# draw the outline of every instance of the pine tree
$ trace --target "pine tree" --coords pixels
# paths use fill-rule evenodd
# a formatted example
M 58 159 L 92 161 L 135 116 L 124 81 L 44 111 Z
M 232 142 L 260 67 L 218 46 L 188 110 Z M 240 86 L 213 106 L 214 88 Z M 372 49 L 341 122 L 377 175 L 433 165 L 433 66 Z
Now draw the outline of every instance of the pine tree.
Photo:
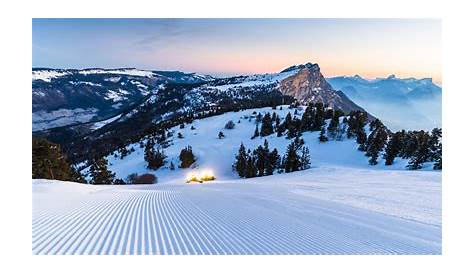
M 71 167 L 64 155 L 62 155 L 60 146 L 44 139 L 34 138 L 32 140 L 32 178 L 51 179 L 56 180 L 73 181 L 83 183 L 85 182 L 84 178 L 75 169 Z
M 377 158 L 378 160 L 379 153 L 385 146 L 386 140 L 388 135 L 386 130 L 384 126 L 382 125 L 377 127 L 376 127 L 369 136 L 367 141 L 366 148 L 366 156 L 370 157 L 369 162 L 370 165 L 375 165 L 378 163 Z
M 302 150 L 300 168 L 300 170 L 304 170 L 310 168 L 311 163 L 310 159 L 310 155 L 309 150 L 307 147 L 303 147 Z
M 301 125 L 301 120 L 297 118 L 293 118 L 287 128 L 288 128 L 287 135 L 287 139 L 290 139 L 301 135 L 300 127 Z
M 241 144 L 238 153 L 236 156 L 236 160 L 234 164 L 234 168 L 237 172 L 240 178 L 241 177 L 245 177 L 246 175 L 246 169 L 248 157 L 246 150 L 242 142 Z
M 417 148 L 415 152 L 410 159 L 409 164 L 408 162 L 407 168 L 413 170 L 422 168 L 422 164 L 426 162 L 429 159 L 430 155 L 430 147 L 429 138 L 430 138 L 429 134 L 421 130 L 417 136 L 416 135 Z
M 366 131 L 360 131 L 362 132 L 358 132 L 356 141 L 359 145 L 358 150 L 362 151 L 366 151 L 366 147 L 365 145 L 367 141 L 367 136 L 365 132 Z
M 316 102 L 316 107 L 314 119 L 314 130 L 321 130 L 321 129 L 325 124 L 325 112 L 323 103 L 319 102 L 317 104 Z
M 285 131 L 286 130 L 285 126 L 285 122 L 281 123 L 280 122 L 280 118 L 281 117 L 277 116 L 276 125 L 277 137 L 281 137 Z
M 442 145 L 441 141 L 442 135 L 442 130 L 439 128 L 434 128 L 431 133 L 430 142 L 429 144 L 430 148 L 430 160 L 435 162 L 433 168 L 433 169 L 437 170 L 441 170 L 442 168 Z
M 442 144 L 440 143 L 438 147 L 438 149 L 435 154 L 433 159 L 435 163 L 434 164 L 433 169 L 437 170 L 441 170 L 442 168 Z
M 299 170 L 298 169 L 298 157 L 296 149 L 294 142 L 292 142 L 288 145 L 287 150 L 285 156 L 285 161 L 283 164 L 285 172 L 287 173 L 295 171 Z
M 292 117 L 290 112 L 287 113 L 289 114 L 287 114 L 283 123 L 284 128 L 287 129 L 292 125 Z
M 155 148 L 155 141 L 153 138 L 149 138 L 145 146 L 145 150 L 144 157 L 145 161 L 148 163 L 147 168 L 149 169 L 156 170 L 163 166 L 164 166 L 166 157 L 163 150 L 159 151 L 161 150 Z
M 302 115 L 301 122 L 301 130 L 304 131 L 313 131 L 317 129 L 316 126 L 316 112 L 312 104 L 309 104 Z
M 263 118 L 260 132 L 260 136 L 265 137 L 263 136 L 267 136 L 273 134 L 273 130 L 272 119 L 269 113 L 266 113 Z
M 171 170 L 175 170 L 175 166 L 172 160 L 170 163 L 170 165 L 169 169 Z
M 303 165 L 302 157 L 299 153 L 303 154 L 303 150 L 307 150 L 306 149 L 303 145 L 304 145 L 304 140 L 299 138 L 300 137 L 296 137 L 295 140 L 288 145 L 286 153 L 284 157 L 284 162 L 283 160 L 282 165 L 286 173 L 292 172 L 296 171 L 301 170 L 302 167 L 305 166 L 309 165 L 309 158 L 305 159 L 305 163 Z M 309 151 L 306 151 L 305 154 L 309 156 Z
M 326 134 L 326 130 L 324 126 L 321 129 L 319 137 L 319 141 L 320 143 L 324 143 L 328 141 L 328 139 L 326 135 L 324 134 Z
M 255 130 L 253 136 L 250 138 L 253 139 L 259 136 L 260 134 L 258 128 L 258 123 L 255 128 Z
M 337 135 L 337 131 L 339 124 L 339 116 L 334 113 L 327 128 L 329 138 L 334 139 L 335 139 Z
M 269 158 L 266 165 L 265 170 L 265 175 L 271 175 L 275 172 L 273 171 L 278 168 L 280 163 L 280 156 L 278 153 L 277 149 L 276 148 L 269 154 Z
M 101 184 L 106 184 L 111 185 L 114 183 L 115 179 L 115 173 L 112 172 L 108 170 L 108 162 L 106 158 L 102 157 L 103 158 L 99 158 L 93 159 L 90 168 L 90 175 L 92 179 L 91 183 L 96 185 Z
M 257 176 L 264 176 L 265 172 L 265 167 L 268 156 L 266 152 L 263 148 L 262 146 L 258 146 L 254 153 L 256 161 L 255 160 L 255 164 L 257 172 Z
M 384 157 L 385 161 L 385 165 L 392 165 L 396 156 L 397 158 L 402 148 L 403 137 L 403 133 L 401 132 L 396 132 L 391 136 L 386 148 L 385 151 Z
M 358 135 L 365 134 L 365 130 L 364 129 L 368 119 L 367 113 L 362 111 L 352 111 L 350 114 L 348 121 L 347 137 L 349 138 L 353 138 L 354 136 L 360 139 L 361 139 L 365 138 Z
M 248 178 L 252 178 L 257 176 L 257 171 L 255 163 L 255 158 L 252 154 L 252 156 L 249 155 L 247 158 L 246 170 L 246 174 L 245 177 Z
M 196 160 L 196 159 L 193 153 L 192 148 L 191 146 L 188 146 L 183 149 L 182 149 L 180 153 L 179 158 L 181 162 L 180 168 L 189 168 Z

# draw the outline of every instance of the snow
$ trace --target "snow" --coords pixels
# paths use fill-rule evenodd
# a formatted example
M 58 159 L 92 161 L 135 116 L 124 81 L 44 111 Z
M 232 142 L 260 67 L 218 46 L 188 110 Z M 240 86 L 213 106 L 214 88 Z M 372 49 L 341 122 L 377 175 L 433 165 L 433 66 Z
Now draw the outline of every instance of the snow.
M 397 158 L 393 166 L 369 166 L 367 157 L 357 150 L 355 140 L 330 141 L 321 145 L 317 140 L 319 132 L 303 133 L 305 144 L 310 149 L 312 166 L 306 171 L 240 180 L 232 170 L 231 165 L 241 142 L 250 150 L 263 143 L 264 138 L 250 139 L 255 128 L 255 119 L 243 118 L 255 116 L 252 112 L 277 112 L 282 119 L 290 110 L 293 116 L 294 110 L 284 106 L 283 110 L 267 108 L 227 113 L 186 124 L 184 129 L 175 126 L 171 145 L 164 149 L 168 160 L 179 166 L 178 155 L 182 148 L 190 144 L 197 159 L 197 167 L 192 171 L 199 172 L 208 169 L 213 170 L 217 180 L 202 184 L 185 184 L 185 176 L 191 169 L 170 170 L 164 167 L 154 172 L 146 169 L 142 150 L 137 143 L 128 145 L 136 150 L 121 160 L 112 156 L 108 157 L 110 169 L 122 178 L 134 172 L 141 174 L 148 172 L 158 175 L 158 183 L 153 185 L 99 186 L 33 179 L 33 254 L 441 254 L 441 172 L 429 170 L 429 164 L 421 171 L 405 170 L 406 161 Z M 266 137 L 272 150 L 275 146 L 282 155 L 289 140 L 274 135 Z M 237 127 L 231 130 L 224 129 L 224 124 L 232 119 Z M 223 139 L 217 138 L 219 130 L 227 136 Z M 176 138 L 178 131 L 184 135 L 183 139 Z
M 263 115 L 267 112 L 276 112 L 280 117 L 282 121 L 289 111 L 293 115 L 295 109 L 288 109 L 288 106 L 283 106 L 283 110 L 267 108 L 253 109 L 237 112 L 232 112 L 195 121 L 191 124 L 186 124 L 182 130 L 177 126 L 170 129 L 174 134 L 171 145 L 165 149 L 168 161 L 173 161 L 175 165 L 179 164 L 179 153 L 186 145 L 191 145 L 197 158 L 197 170 L 209 168 L 214 169 L 218 177 L 224 179 L 233 179 L 237 178 L 231 167 L 241 142 L 248 149 L 254 149 L 259 145 L 263 145 L 264 139 L 268 140 L 271 149 L 278 148 L 279 154 L 283 155 L 290 141 L 284 137 L 278 137 L 274 134 L 263 138 L 262 137 L 251 139 L 255 129 L 255 117 L 250 121 L 244 117 L 256 116 L 252 112 L 259 112 Z M 382 164 L 375 166 L 369 166 L 367 157 L 361 152 L 357 150 L 358 145 L 354 140 L 332 141 L 322 144 L 318 142 L 319 132 L 305 132 L 302 137 L 305 141 L 311 153 L 312 166 L 316 168 L 321 167 L 341 166 L 346 167 L 376 170 L 405 170 L 407 160 L 397 158 L 392 166 L 386 166 Z M 119 177 L 124 178 L 133 172 L 143 173 L 148 172 L 144 159 L 143 148 L 140 148 L 139 143 L 135 143 L 128 146 L 129 150 L 132 146 L 136 151 L 123 159 L 116 158 L 112 156 L 108 157 L 111 168 Z M 179 170 L 172 172 L 166 169 L 161 169 L 156 172 L 157 177 L 169 176 L 183 178 L 184 176 Z M 230 120 L 235 121 L 235 129 L 230 130 L 224 129 L 224 125 Z M 218 140 L 218 131 L 223 131 L 226 137 Z M 185 137 L 181 139 L 176 137 L 179 131 Z M 299 117 L 303 114 L 304 108 L 300 108 Z M 195 129 L 191 130 L 192 125 Z
M 82 81 L 72 82 L 74 81 L 69 81 L 70 84 L 75 85 L 81 85 L 81 84 L 93 86 L 102 87 L 102 85 L 100 84 L 90 82 Z
M 36 70 L 32 71 L 32 80 L 42 80 L 46 82 L 51 82 L 51 79 L 63 76 L 70 74 L 70 73 L 65 71 L 51 70 Z
M 95 74 L 116 74 L 129 75 L 136 76 L 151 77 L 154 75 L 152 71 L 141 70 L 135 69 L 86 69 L 88 70 L 83 70 L 79 71 L 79 73 L 84 75 Z
M 93 123 L 92 127 L 91 125 L 91 130 L 95 130 L 99 129 L 108 124 L 111 123 L 121 117 L 121 114 L 115 116 L 105 120 Z
M 116 102 L 121 101 L 125 99 L 124 95 L 128 95 L 131 93 L 127 91 L 122 89 L 118 89 L 118 91 L 110 90 L 106 93 L 106 100 L 111 100 L 114 102 Z
M 426 181 L 422 184 L 407 181 L 403 184 L 387 178 L 385 171 L 376 171 L 355 178 L 353 173 L 345 173 L 346 178 L 351 178 L 350 183 L 333 179 L 340 170 L 325 171 L 311 169 L 303 172 L 242 180 L 229 180 L 206 184 L 162 183 L 138 186 L 98 186 L 40 180 L 33 180 L 33 227 L 32 248 L 33 254 L 441 254 L 441 227 L 370 209 L 376 204 L 365 196 L 377 193 L 374 199 L 383 198 L 385 208 L 396 212 L 408 207 L 399 208 L 404 202 L 417 203 L 421 207 L 418 211 L 433 211 L 440 220 L 440 203 L 429 204 L 433 197 L 440 196 L 439 181 Z M 419 202 L 403 193 L 418 192 Z M 366 206 L 354 206 L 344 200 L 355 201 Z M 418 172 L 420 181 L 427 172 Z M 330 200 L 332 196 L 346 199 Z M 327 198 L 319 191 L 331 195 Z M 380 194 L 377 189 L 385 190 Z
M 223 85 L 219 85 L 213 86 L 213 83 L 206 85 L 217 89 L 221 91 L 225 91 L 233 88 L 242 87 L 257 86 L 268 85 L 278 83 L 282 80 L 296 74 L 299 70 L 293 70 L 287 72 L 268 74 L 259 74 L 255 75 L 245 76 L 240 83 Z

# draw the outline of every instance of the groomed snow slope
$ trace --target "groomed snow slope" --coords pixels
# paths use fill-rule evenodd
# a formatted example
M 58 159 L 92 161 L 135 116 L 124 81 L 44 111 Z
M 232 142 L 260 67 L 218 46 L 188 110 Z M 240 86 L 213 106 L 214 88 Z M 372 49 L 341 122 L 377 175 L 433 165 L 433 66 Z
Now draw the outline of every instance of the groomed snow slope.
M 33 254 L 39 254 L 441 254 L 440 199 L 441 188 L 438 177 L 426 172 L 395 174 L 391 171 L 372 171 L 361 174 L 359 170 L 311 169 L 297 173 L 235 181 L 222 181 L 206 184 L 159 184 L 143 186 L 96 186 L 54 181 L 33 180 Z M 404 218 L 410 215 L 416 204 L 416 209 L 409 220 Z M 344 173 L 343 178 L 333 178 L 339 173 Z M 379 213 L 380 208 L 391 214 Z M 417 219 L 433 223 L 421 223 Z
M 171 146 L 164 150 L 177 167 L 179 151 L 187 145 L 191 145 L 198 159 L 196 170 L 213 169 L 218 180 L 204 184 L 184 184 L 187 170 L 163 168 L 155 172 L 159 181 L 156 185 L 130 186 L 97 186 L 55 181 L 33 180 L 33 254 L 441 254 L 441 172 L 428 170 L 416 171 L 405 170 L 406 161 L 398 159 L 393 166 L 369 166 L 366 157 L 358 151 L 354 140 L 336 141 L 321 144 L 316 140 L 319 132 L 305 133 L 303 137 L 311 153 L 312 168 L 306 171 L 240 180 L 230 168 L 241 141 L 251 150 L 264 141 L 260 138 L 250 139 L 255 127 L 255 122 L 240 118 L 252 114 L 252 109 L 193 121 L 194 131 L 187 124 L 183 130 L 176 126 Z M 109 156 L 110 168 L 122 179 L 132 172 L 147 173 L 143 159 L 143 149 L 134 143 L 135 152 L 122 159 Z M 290 140 L 273 135 L 267 137 L 271 148 L 277 147 L 281 155 Z M 229 119 L 237 123 L 234 130 L 222 129 Z M 285 107 L 277 113 L 283 118 L 289 110 Z M 218 131 L 223 131 L 226 136 L 223 140 L 217 138 Z M 267 108 L 256 110 L 262 113 L 273 110 Z M 177 132 L 184 134 L 184 139 L 176 138 Z

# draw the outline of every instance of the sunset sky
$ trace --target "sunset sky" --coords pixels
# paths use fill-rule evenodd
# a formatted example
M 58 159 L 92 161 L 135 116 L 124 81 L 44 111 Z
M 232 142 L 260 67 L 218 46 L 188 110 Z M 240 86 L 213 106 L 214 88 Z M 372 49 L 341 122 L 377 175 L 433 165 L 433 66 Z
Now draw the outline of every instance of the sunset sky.
M 277 72 L 291 65 L 309 62 L 318 63 L 325 76 L 352 75 L 358 74 L 366 78 L 385 77 L 392 74 L 402 77 L 432 77 L 436 83 L 441 83 L 441 20 L 433 19 L 33 19 L 33 67 L 72 68 L 102 67 L 106 68 L 125 67 L 134 67 L 143 69 L 176 70 L 223 76 L 269 72 Z

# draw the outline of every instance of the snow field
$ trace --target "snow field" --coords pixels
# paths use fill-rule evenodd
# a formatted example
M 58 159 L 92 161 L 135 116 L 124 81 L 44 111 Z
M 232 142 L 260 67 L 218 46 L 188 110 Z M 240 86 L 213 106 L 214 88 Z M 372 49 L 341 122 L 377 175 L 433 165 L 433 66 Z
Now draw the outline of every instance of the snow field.
M 188 185 L 160 184 L 144 186 L 93 186 L 61 182 L 33 181 L 33 254 L 40 254 L 441 254 L 441 228 L 339 203 L 317 199 L 293 192 L 290 183 L 276 187 L 267 177 L 248 179 L 245 183 L 235 182 Z M 60 202 L 57 198 L 66 192 L 69 201 Z

